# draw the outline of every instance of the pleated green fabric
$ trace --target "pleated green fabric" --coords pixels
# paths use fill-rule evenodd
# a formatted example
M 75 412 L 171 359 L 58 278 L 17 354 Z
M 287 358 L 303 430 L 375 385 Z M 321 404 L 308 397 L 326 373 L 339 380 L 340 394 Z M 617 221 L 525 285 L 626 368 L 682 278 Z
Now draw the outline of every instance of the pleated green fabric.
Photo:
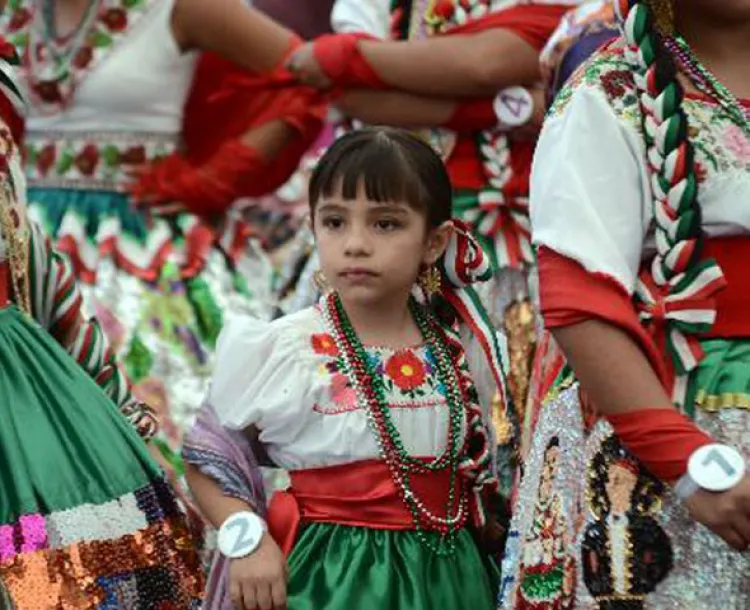
M 710 411 L 717 411 L 724 408 L 733 408 L 750 409 L 750 339 L 711 339 L 700 341 L 705 354 L 698 367 L 690 376 L 685 404 L 688 414 L 693 415 L 695 407 Z
M 33 513 L 48 514 L 90 503 L 100 504 L 135 491 L 162 475 L 139 436 L 98 386 L 52 338 L 31 319 L 13 306 L 0 311 L 0 474 L 0 524 L 14 523 L 21 515 Z
M 445 557 L 435 554 L 422 544 L 414 531 L 394 531 L 316 523 L 304 527 L 289 558 L 288 610 L 494 610 L 498 571 L 490 559 L 483 559 L 470 533 L 464 529 L 458 534 L 455 554 Z

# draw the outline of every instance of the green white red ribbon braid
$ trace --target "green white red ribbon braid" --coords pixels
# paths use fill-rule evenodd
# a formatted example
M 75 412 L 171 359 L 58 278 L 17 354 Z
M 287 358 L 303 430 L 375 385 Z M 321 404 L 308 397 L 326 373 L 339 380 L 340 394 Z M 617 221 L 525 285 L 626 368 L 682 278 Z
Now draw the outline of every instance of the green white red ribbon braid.
M 693 165 L 693 151 L 689 141 L 687 117 L 682 109 L 682 92 L 674 74 L 658 69 L 657 60 L 661 41 L 656 31 L 650 10 L 645 3 L 632 0 L 617 0 L 615 7 L 627 43 L 626 56 L 634 68 L 634 79 L 639 92 L 651 179 L 657 253 L 650 270 L 642 273 L 635 294 L 640 317 L 643 322 L 662 326 L 666 337 L 666 347 L 676 374 L 673 397 L 678 404 L 683 403 L 686 376 L 695 369 L 704 355 L 697 336 L 710 330 L 716 318 L 715 294 L 725 286 L 724 274 L 714 260 L 699 261 L 701 226 L 700 208 L 697 201 L 698 188 Z
M 490 263 L 487 256 L 467 225 L 461 221 L 453 220 L 454 231 L 442 260 L 442 271 L 443 279 L 441 293 L 442 298 L 450 304 L 477 339 L 486 357 L 509 421 L 516 422 L 513 406 L 507 391 L 507 384 L 505 374 L 506 369 L 496 331 L 488 314 L 472 284 L 490 280 L 493 275 Z

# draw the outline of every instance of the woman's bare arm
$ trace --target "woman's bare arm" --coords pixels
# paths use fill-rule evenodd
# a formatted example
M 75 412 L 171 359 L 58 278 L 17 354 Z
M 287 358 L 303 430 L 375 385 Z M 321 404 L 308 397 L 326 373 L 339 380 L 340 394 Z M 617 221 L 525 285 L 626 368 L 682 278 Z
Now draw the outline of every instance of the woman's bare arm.
M 188 485 L 203 516 L 213 527 L 218 528 L 223 524 L 226 519 L 237 512 L 254 510 L 248 504 L 238 499 L 226 496 L 219 485 L 210 477 L 206 475 L 193 465 L 186 464 L 186 477 Z
M 590 320 L 551 331 L 573 368 L 582 386 L 587 392 L 600 412 L 605 415 L 612 415 L 636 410 L 673 407 L 666 391 L 644 353 L 633 339 L 623 331 L 608 323 L 597 320 Z
M 444 124 L 452 115 L 456 107 L 456 103 L 448 99 L 433 98 L 397 91 L 351 90 L 342 95 L 337 101 L 337 105 L 346 115 L 369 124 L 377 124 L 408 128 L 417 128 L 434 127 Z
M 519 36 L 507 29 L 498 28 L 475 34 L 440 36 L 424 40 L 383 42 L 375 41 L 359 41 L 361 52 L 381 78 L 392 87 L 404 91 L 431 96 L 466 97 L 494 96 L 498 90 L 509 86 L 532 84 L 540 79 L 538 51 Z

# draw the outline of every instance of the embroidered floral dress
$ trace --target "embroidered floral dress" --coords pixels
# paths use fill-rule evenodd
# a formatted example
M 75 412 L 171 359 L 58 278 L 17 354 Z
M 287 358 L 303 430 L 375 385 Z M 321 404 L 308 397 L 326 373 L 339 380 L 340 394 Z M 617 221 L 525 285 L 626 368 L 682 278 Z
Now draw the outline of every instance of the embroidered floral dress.
M 438 534 L 400 525 L 395 515 L 405 507 L 400 498 L 393 503 L 393 487 L 366 409 L 350 381 L 337 345 L 317 307 L 289 315 L 270 324 L 239 318 L 228 324 L 219 343 L 219 366 L 213 380 L 210 401 L 223 427 L 241 431 L 254 424 L 260 431 L 260 440 L 275 463 L 290 471 L 292 502 L 301 508 L 301 519 L 294 532 L 274 525 L 288 508 L 289 496 L 280 493 L 272 498 L 269 510 L 271 529 L 280 544 L 293 533 L 289 557 L 288 608 L 294 610 L 311 608 L 372 610 L 383 608 L 410 610 L 494 608 L 494 572 L 483 558 L 467 527 L 458 530 L 453 551 L 439 555 L 427 546 Z M 400 350 L 365 348 L 372 368 L 381 381 L 389 413 L 410 456 L 427 459 L 444 453 L 449 425 L 446 388 L 437 380 L 435 354 L 425 346 Z M 425 488 L 416 474 L 412 482 L 421 495 L 432 488 L 433 504 L 444 512 L 449 493 L 444 480 L 427 476 Z M 322 515 L 338 511 L 349 505 L 347 518 L 327 518 Z M 309 505 L 311 497 L 326 498 L 314 511 Z M 460 423 L 460 435 L 466 435 L 466 422 Z M 295 526 L 294 519 L 282 521 L 285 526 Z
M 53 249 L 40 228 L 28 220 L 25 205 L 25 183 L 16 139 L 21 135 L 23 99 L 12 79 L 12 67 L 0 60 L 0 337 L 0 573 L 0 605 L 18 610 L 71 607 L 137 609 L 159 607 L 199 608 L 203 578 L 187 523 L 163 475 L 139 436 L 149 440 L 157 430 L 154 415 L 146 406 L 134 399 L 97 320 L 83 318 L 80 295 L 69 262 Z
M 92 0 L 82 21 L 69 37 L 56 36 L 50 24 L 51 1 L 11 0 L 0 22 L 0 29 L 18 49 L 23 61 L 18 72 L 31 103 L 25 138 L 25 170 L 28 178 L 30 213 L 72 261 L 77 277 L 82 281 L 85 307 L 97 315 L 135 385 L 135 391 L 159 411 L 165 435 L 173 445 L 179 445 L 181 432 L 191 421 L 204 395 L 216 340 L 226 311 L 264 312 L 257 295 L 266 294 L 270 276 L 268 267 L 247 253 L 248 226 L 230 214 L 220 225 L 212 226 L 187 213 L 160 217 L 137 209 L 126 192 L 135 168 L 180 149 L 183 112 L 195 70 L 197 53 L 181 53 L 173 37 L 170 22 L 174 0 Z M 247 278 L 253 278 L 252 294 Z
M 747 555 L 732 551 L 720 538 L 693 520 L 671 490 L 654 478 L 621 446 L 609 424 L 586 406 L 574 376 L 565 369 L 540 409 L 533 431 L 512 524 L 503 573 L 501 608 L 519 608 L 519 571 L 528 538 L 539 510 L 538 484 L 545 471 L 545 448 L 552 437 L 558 437 L 560 449 L 552 490 L 560 496 L 565 533 L 562 539 L 569 564 L 567 577 L 575 579 L 575 609 L 744 609 L 750 604 L 750 561 Z M 615 47 L 599 53 L 579 70 L 557 99 L 539 142 L 532 181 L 532 223 L 535 243 L 578 264 L 584 271 L 613 287 L 613 293 L 631 298 L 655 251 L 653 202 L 638 100 L 631 72 L 621 50 Z M 688 93 L 683 103 L 696 156 L 699 201 L 706 240 L 704 256 L 715 256 L 745 244 L 750 231 L 750 139 L 714 101 Z M 750 346 L 746 337 L 727 326 L 720 300 L 717 321 L 724 336 L 699 339 L 705 355 L 686 380 L 683 411 L 716 440 L 736 447 L 749 458 Z M 743 295 L 743 272 L 723 263 L 729 293 Z M 580 299 L 594 299 L 594 293 L 579 292 Z M 590 309 L 605 312 L 605 303 Z

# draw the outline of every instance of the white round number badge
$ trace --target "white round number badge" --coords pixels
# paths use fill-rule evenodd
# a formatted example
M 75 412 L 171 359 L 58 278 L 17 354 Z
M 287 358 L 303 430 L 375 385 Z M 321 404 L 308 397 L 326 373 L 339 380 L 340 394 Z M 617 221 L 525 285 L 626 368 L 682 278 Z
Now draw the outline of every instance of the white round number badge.
M 259 545 L 266 529 L 264 521 L 254 513 L 247 511 L 236 513 L 225 520 L 218 533 L 218 546 L 221 553 L 228 558 L 238 558 L 246 556 L 254 552 Z
M 720 444 L 712 444 L 701 447 L 691 455 L 688 465 L 688 474 L 700 488 L 710 491 L 717 492 L 727 491 L 737 485 L 745 474 L 745 462 L 741 453 L 732 447 Z

